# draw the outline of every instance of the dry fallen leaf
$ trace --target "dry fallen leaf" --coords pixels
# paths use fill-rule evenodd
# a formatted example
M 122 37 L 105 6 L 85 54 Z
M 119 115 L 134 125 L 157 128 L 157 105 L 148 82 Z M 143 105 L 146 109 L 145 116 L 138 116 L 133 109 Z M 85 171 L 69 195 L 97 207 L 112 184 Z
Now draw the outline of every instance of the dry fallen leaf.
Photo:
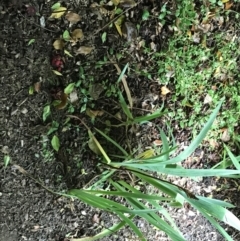
M 95 100 L 97 100 L 102 92 L 104 91 L 104 86 L 102 84 L 96 83 L 91 85 L 90 84 L 89 91 L 89 95 Z
M 82 46 L 75 52 L 78 54 L 82 54 L 86 55 L 90 53 L 93 49 L 93 47 Z
M 65 44 L 62 39 L 58 39 L 54 41 L 53 46 L 56 50 L 60 50 L 64 48 Z
M 219 147 L 219 143 L 214 139 L 210 139 L 208 141 L 210 146 L 212 146 L 210 147 L 214 149 L 218 147 Z
M 221 72 L 221 66 L 218 66 L 215 71 L 214 74 L 215 79 L 216 78 L 220 76 Z
M 233 3 L 234 2 L 228 2 L 230 1 L 226 2 L 225 6 L 225 10 L 228 10 L 232 7 Z
M 82 29 L 75 29 L 71 34 L 72 40 L 75 42 L 83 39 L 84 35 Z
M 204 104 L 210 104 L 212 101 L 212 97 L 208 94 L 207 94 L 204 99 Z
M 78 99 L 78 95 L 76 91 L 74 91 L 70 93 L 69 98 L 70 102 L 72 103 L 76 102 L 79 98 Z
M 125 17 L 123 15 L 119 17 L 114 23 L 115 26 L 120 36 L 124 35 L 122 33 L 122 31 L 121 29 L 123 21 Z
M 227 128 L 223 128 L 225 129 L 221 129 L 223 130 L 223 135 L 222 133 L 221 140 L 224 142 L 228 142 L 230 140 L 230 136 L 229 132 Z
M 52 13 L 50 17 L 50 18 L 54 18 L 57 19 L 64 15 L 67 9 L 66 7 L 60 7 L 56 9 L 55 9 Z
M 161 95 L 165 96 L 166 95 L 171 92 L 170 91 L 166 86 L 162 86 L 164 87 L 161 87 Z
M 40 92 L 41 84 L 41 82 L 36 82 L 34 85 L 34 89 L 38 94 Z
M 119 5 L 120 1 L 121 0 L 111 0 L 111 1 L 115 6 Z
M 65 17 L 69 22 L 74 24 L 75 23 L 79 22 L 81 19 L 80 15 L 77 14 L 72 12 L 68 12 Z
M 98 214 L 94 214 L 93 218 L 92 219 L 93 222 L 99 224 L 100 222 L 100 218 Z
M 136 2 L 133 0 L 120 0 L 120 3 L 122 7 L 126 8 L 130 8 L 136 6 Z
M 60 98 L 61 102 L 57 105 L 56 106 L 55 105 L 56 109 L 60 109 L 58 110 L 63 109 L 66 107 L 67 103 L 67 97 L 69 96 L 62 91 L 61 96 L 61 100 Z
M 154 140 L 153 143 L 155 146 L 159 146 L 162 145 L 162 141 L 160 140 Z
M 102 116 L 104 113 L 104 111 L 100 110 L 94 110 L 88 109 L 87 108 L 86 113 L 90 118 L 94 119 L 98 116 Z

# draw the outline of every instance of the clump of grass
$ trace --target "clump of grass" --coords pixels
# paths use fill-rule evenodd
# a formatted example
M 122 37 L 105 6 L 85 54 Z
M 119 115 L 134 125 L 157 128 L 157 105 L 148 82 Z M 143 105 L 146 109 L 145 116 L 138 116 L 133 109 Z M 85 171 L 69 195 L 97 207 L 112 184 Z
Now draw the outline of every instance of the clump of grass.
M 152 172 L 156 173 L 170 175 L 168 174 L 184 177 L 213 176 L 235 178 L 239 177 L 240 169 L 238 159 L 234 157 L 228 149 L 227 150 L 232 162 L 237 170 L 223 169 L 185 169 L 177 165 L 191 155 L 200 144 L 206 135 L 217 115 L 222 104 L 222 100 L 211 115 L 199 134 L 192 142 L 189 147 L 175 157 L 171 157 L 174 151 L 174 146 L 170 145 L 164 132 L 160 132 L 163 143 L 163 148 L 161 154 L 151 157 L 143 159 L 134 158 L 129 159 L 130 154 L 111 138 L 96 128 L 95 130 L 99 133 L 111 144 L 118 148 L 125 160 L 121 162 L 116 162 L 109 157 L 107 153 L 93 134 L 90 129 L 86 126 L 96 146 L 99 150 L 102 156 L 102 161 L 99 166 L 107 170 L 95 184 L 87 188 L 70 190 L 65 196 L 77 198 L 91 206 L 109 212 L 116 214 L 122 221 L 109 229 L 104 230 L 96 236 L 89 238 L 89 240 L 96 240 L 117 231 L 125 225 L 131 227 L 140 240 L 147 240 L 132 220 L 137 216 L 143 218 L 156 228 L 164 231 L 172 240 L 183 241 L 185 240 L 183 236 L 174 223 L 167 210 L 162 207 L 165 205 L 175 205 L 182 206 L 186 201 L 200 212 L 205 218 L 209 220 L 214 227 L 229 241 L 234 241 L 219 224 L 216 220 L 222 221 L 235 228 L 240 230 L 240 221 L 227 208 L 235 207 L 226 202 L 201 196 L 197 196 L 186 189 L 154 176 Z M 139 179 L 144 185 L 151 186 L 159 190 L 159 195 L 146 194 L 140 191 L 126 181 L 113 179 L 113 174 L 117 172 L 127 172 Z M 145 121 L 150 120 L 149 116 L 134 118 L 127 109 L 127 105 L 123 98 L 120 100 L 125 113 L 130 117 L 132 123 L 139 123 L 138 120 Z M 127 206 L 117 203 L 108 197 L 121 197 L 125 199 Z M 109 190 L 102 190 L 103 183 L 113 187 Z M 152 208 L 150 209 L 148 203 Z

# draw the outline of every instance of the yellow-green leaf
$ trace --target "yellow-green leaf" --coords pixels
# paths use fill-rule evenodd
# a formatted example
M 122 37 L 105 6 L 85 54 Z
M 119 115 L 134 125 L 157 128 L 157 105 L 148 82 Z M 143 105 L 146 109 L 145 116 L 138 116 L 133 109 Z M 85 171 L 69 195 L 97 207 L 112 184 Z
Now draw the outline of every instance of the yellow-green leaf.
M 70 94 L 73 90 L 75 86 L 75 83 L 70 83 L 64 90 L 65 95 L 66 94 Z
M 116 7 L 120 2 L 120 0 L 111 0 L 111 1 Z
M 145 151 L 144 152 L 139 154 L 137 157 L 137 159 L 146 159 L 154 156 L 154 149 L 150 149 Z
M 74 57 L 68 52 L 70 51 L 64 50 L 64 53 L 70 57 Z
M 89 142 L 88 140 L 88 145 L 91 151 L 92 150 L 95 154 L 100 155 L 101 155 L 101 152 L 98 147 L 96 143 L 93 138 L 94 137 L 90 137 Z
M 50 17 L 50 18 L 54 18 L 57 19 L 64 15 L 67 9 L 66 7 L 58 7 L 60 8 L 56 8 L 52 13 Z
M 114 23 L 115 26 L 117 30 L 121 37 L 122 35 L 122 30 L 121 29 L 124 18 L 123 14 L 122 16 L 119 17 Z
M 30 86 L 29 89 L 29 95 L 33 95 L 34 91 L 34 87 L 32 86 Z
M 53 70 L 52 70 L 56 75 L 61 76 L 63 75 L 58 71 L 54 70 Z

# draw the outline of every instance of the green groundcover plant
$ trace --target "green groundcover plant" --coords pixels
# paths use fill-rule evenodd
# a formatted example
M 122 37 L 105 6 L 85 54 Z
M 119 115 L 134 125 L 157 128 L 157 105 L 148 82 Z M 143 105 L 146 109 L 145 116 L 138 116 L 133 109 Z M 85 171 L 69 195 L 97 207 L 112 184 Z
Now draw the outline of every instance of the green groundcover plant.
M 231 160 L 236 169 L 226 169 L 219 165 L 214 169 L 185 169 L 177 164 L 189 157 L 200 144 L 210 129 L 218 113 L 223 101 L 222 99 L 211 115 L 209 119 L 195 139 L 191 143 L 184 151 L 177 155 L 173 155 L 175 149 L 170 144 L 164 132 L 160 131 L 161 138 L 163 142 L 162 154 L 156 156 L 144 159 L 136 158 L 129 159 L 129 153 L 123 149 L 120 145 L 100 130 L 94 129 L 108 141 L 120 150 L 125 158 L 123 162 L 116 162 L 110 158 L 89 128 L 88 131 L 90 136 L 102 154 L 102 161 L 101 166 L 106 169 L 99 180 L 90 187 L 86 188 L 69 190 L 64 196 L 78 199 L 93 207 L 115 214 L 122 220 L 110 228 L 105 229 L 93 237 L 88 237 L 72 240 L 98 240 L 117 231 L 126 225 L 130 227 L 141 241 L 147 240 L 132 219 L 136 217 L 141 217 L 156 228 L 165 232 L 173 241 L 185 241 L 185 239 L 169 214 L 163 206 L 170 205 L 182 206 L 185 201 L 197 210 L 229 241 L 234 241 L 225 230 L 220 226 L 219 221 L 221 221 L 239 230 L 240 230 L 240 220 L 227 208 L 233 208 L 233 205 L 224 201 L 198 196 L 183 188 L 167 181 L 156 177 L 151 174 L 154 173 L 184 177 L 208 177 L 213 176 L 229 178 L 239 178 L 240 170 L 239 158 L 236 158 L 226 146 L 226 150 Z M 112 179 L 114 173 L 119 171 L 126 171 L 139 179 L 147 186 L 152 186 L 159 191 L 160 194 L 148 194 L 138 190 L 137 188 L 122 180 L 118 181 Z M 120 102 L 123 109 L 128 118 L 125 124 L 141 123 L 152 119 L 162 115 L 161 110 L 145 117 L 133 118 L 121 94 L 119 94 Z M 124 205 L 114 201 L 113 197 L 123 197 L 128 205 Z M 107 191 L 103 189 L 103 183 L 110 187 Z M 227 166 L 231 166 L 229 162 Z

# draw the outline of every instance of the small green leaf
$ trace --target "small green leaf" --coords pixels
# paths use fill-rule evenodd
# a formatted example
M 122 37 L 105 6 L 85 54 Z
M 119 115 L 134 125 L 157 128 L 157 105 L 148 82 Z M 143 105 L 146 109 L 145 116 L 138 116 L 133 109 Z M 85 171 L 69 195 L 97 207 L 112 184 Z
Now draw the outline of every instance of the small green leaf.
M 116 16 L 117 15 L 122 13 L 124 11 L 120 8 L 117 8 L 115 11 Z
M 57 129 L 58 131 L 59 123 L 57 121 L 53 121 L 51 124 L 51 126 L 49 130 L 48 131 L 47 135 L 49 135 L 56 131 Z
M 56 135 L 54 135 L 51 141 L 52 146 L 55 151 L 58 151 L 60 146 L 59 139 Z
M 86 111 L 86 103 L 84 103 L 81 108 L 80 111 L 80 113 L 84 113 L 82 112 Z
M 101 37 L 102 41 L 103 44 L 106 40 L 107 34 L 108 33 L 104 32 Z
M 59 105 L 62 101 L 60 100 L 54 100 L 52 103 L 53 106 L 55 107 Z
M 34 43 L 35 41 L 35 39 L 31 39 L 28 43 L 28 46 Z
M 47 117 L 49 116 L 51 112 L 50 107 L 50 105 L 48 105 L 44 107 L 43 114 L 43 121 L 46 121 Z
M 149 11 L 146 9 L 144 9 L 143 12 L 142 19 L 143 21 L 148 20 L 148 19 L 150 15 Z
M 54 10 L 58 9 L 61 5 L 62 4 L 58 2 L 56 3 L 53 5 L 52 5 L 51 9 Z
M 33 95 L 34 91 L 34 87 L 32 86 L 30 86 L 29 89 L 29 95 Z
M 4 158 L 4 165 L 6 168 L 9 164 L 11 160 L 10 156 L 9 155 L 5 155 Z
M 65 30 L 63 34 L 63 38 L 65 41 L 69 41 L 71 38 L 69 31 Z
M 75 83 L 70 83 L 64 90 L 65 95 L 66 94 L 70 94 L 73 90 L 75 86 Z

